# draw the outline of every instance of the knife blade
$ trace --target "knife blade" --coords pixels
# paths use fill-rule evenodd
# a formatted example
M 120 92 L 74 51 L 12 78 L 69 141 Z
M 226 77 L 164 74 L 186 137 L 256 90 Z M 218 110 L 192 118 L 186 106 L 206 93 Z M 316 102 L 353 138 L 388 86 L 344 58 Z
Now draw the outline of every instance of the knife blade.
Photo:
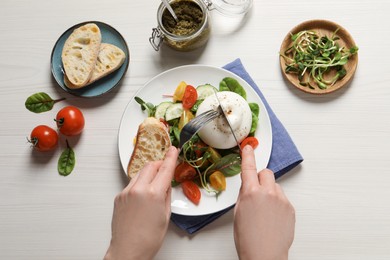
M 227 123 L 231 131 L 232 135 L 234 138 L 240 151 L 241 151 L 240 143 L 239 143 L 237 138 L 235 134 L 230 121 L 229 120 L 224 108 L 221 103 L 218 97 L 217 92 L 214 88 L 214 93 L 217 101 L 219 105 L 218 106 L 221 111 L 221 115 L 223 116 Z

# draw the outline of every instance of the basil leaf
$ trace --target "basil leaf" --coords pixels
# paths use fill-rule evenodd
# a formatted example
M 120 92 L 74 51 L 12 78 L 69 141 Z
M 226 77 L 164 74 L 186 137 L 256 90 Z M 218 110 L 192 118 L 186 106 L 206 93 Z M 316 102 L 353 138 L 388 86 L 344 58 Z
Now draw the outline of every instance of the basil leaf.
M 211 167 L 208 171 L 208 172 L 221 171 L 225 176 L 230 177 L 235 175 L 241 172 L 241 157 L 237 154 L 233 153 L 223 157 L 212 166 Z
M 36 113 L 40 113 L 48 111 L 52 109 L 56 100 L 54 100 L 47 94 L 43 92 L 39 92 L 29 96 L 25 102 L 25 107 L 30 111 Z
M 251 110 L 252 114 L 252 120 L 251 129 L 249 134 L 252 135 L 254 134 L 257 128 L 258 122 L 258 118 L 260 110 L 259 105 L 256 103 L 249 103 L 249 106 Z
M 225 77 L 220 83 L 219 87 L 219 91 L 229 91 L 234 92 L 238 94 L 244 98 L 246 101 L 246 92 L 236 79 L 229 77 Z
M 75 166 L 76 161 L 75 160 L 75 154 L 73 150 L 69 145 L 68 141 L 66 141 L 67 145 L 67 147 L 62 153 L 58 161 L 58 171 L 60 175 L 64 176 L 68 176 L 73 170 Z
M 258 124 L 258 118 L 252 111 L 252 121 L 251 128 L 249 134 L 249 135 L 253 136 L 257 128 Z
M 252 113 L 254 113 L 258 118 L 259 114 L 260 109 L 258 104 L 256 103 L 248 103 L 248 104 L 250 108 Z

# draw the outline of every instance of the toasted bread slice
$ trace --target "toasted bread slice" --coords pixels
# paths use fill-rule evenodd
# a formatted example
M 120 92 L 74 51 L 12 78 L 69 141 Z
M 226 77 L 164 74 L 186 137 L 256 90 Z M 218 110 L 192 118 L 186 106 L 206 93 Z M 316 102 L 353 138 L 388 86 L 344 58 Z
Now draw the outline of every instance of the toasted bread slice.
M 95 67 L 101 43 L 101 33 L 99 27 L 93 23 L 89 23 L 75 29 L 67 39 L 65 42 L 62 52 L 62 61 L 66 76 L 71 84 L 78 88 L 85 86 L 89 81 L 92 76 L 92 73 Z
M 147 162 L 152 161 L 156 161 L 164 159 L 169 147 L 171 146 L 171 143 L 167 127 L 161 122 L 157 119 L 153 117 L 147 117 L 139 127 L 137 134 L 135 146 L 130 161 L 129 161 L 127 173 L 129 178 L 133 178 L 143 167 Z
M 121 49 L 114 45 L 106 43 L 101 43 L 100 50 L 98 55 L 96 64 L 92 73 L 91 78 L 88 83 L 83 86 L 89 85 L 98 80 L 119 69 L 124 62 L 126 57 L 125 53 Z M 80 87 L 78 87 L 72 84 L 65 74 L 64 76 L 64 82 L 67 87 L 71 89 L 76 89 Z

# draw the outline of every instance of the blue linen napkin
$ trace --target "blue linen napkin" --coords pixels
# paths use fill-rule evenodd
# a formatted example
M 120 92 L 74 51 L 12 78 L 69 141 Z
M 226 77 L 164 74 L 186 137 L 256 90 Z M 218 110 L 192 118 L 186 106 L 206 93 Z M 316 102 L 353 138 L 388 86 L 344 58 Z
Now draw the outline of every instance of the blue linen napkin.
M 287 172 L 295 167 L 303 161 L 303 158 L 297 149 L 291 138 L 286 130 L 272 110 L 260 90 L 245 69 L 240 59 L 237 59 L 232 62 L 224 66 L 223 68 L 236 74 L 249 83 L 259 96 L 264 104 L 268 112 L 271 121 L 273 138 L 272 149 L 269 162 L 267 168 L 271 169 L 275 174 L 275 178 L 279 178 Z M 171 220 L 180 228 L 187 231 L 188 233 L 193 234 L 208 224 L 220 217 L 234 207 L 234 204 L 233 206 L 218 212 L 206 215 L 196 216 L 185 216 L 172 213 Z

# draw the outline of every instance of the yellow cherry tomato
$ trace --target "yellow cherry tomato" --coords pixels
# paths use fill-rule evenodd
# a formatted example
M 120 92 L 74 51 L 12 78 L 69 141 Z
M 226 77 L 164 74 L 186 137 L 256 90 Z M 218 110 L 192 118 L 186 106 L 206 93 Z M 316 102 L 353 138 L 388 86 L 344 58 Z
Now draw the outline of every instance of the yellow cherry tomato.
M 181 130 L 184 126 L 186 124 L 191 120 L 195 117 L 194 116 L 192 112 L 188 110 L 184 109 L 180 118 L 178 126 L 179 130 Z
M 210 175 L 209 179 L 211 187 L 215 189 L 217 191 L 224 191 L 226 188 L 226 178 L 223 173 L 219 171 L 216 171 Z
M 207 150 L 210 154 L 210 157 L 208 159 L 211 163 L 215 163 L 220 160 L 222 156 L 219 154 L 217 150 L 209 146 Z
M 174 93 L 173 98 L 173 102 L 182 101 L 187 84 L 186 82 L 182 81 L 181 81 L 177 87 Z

